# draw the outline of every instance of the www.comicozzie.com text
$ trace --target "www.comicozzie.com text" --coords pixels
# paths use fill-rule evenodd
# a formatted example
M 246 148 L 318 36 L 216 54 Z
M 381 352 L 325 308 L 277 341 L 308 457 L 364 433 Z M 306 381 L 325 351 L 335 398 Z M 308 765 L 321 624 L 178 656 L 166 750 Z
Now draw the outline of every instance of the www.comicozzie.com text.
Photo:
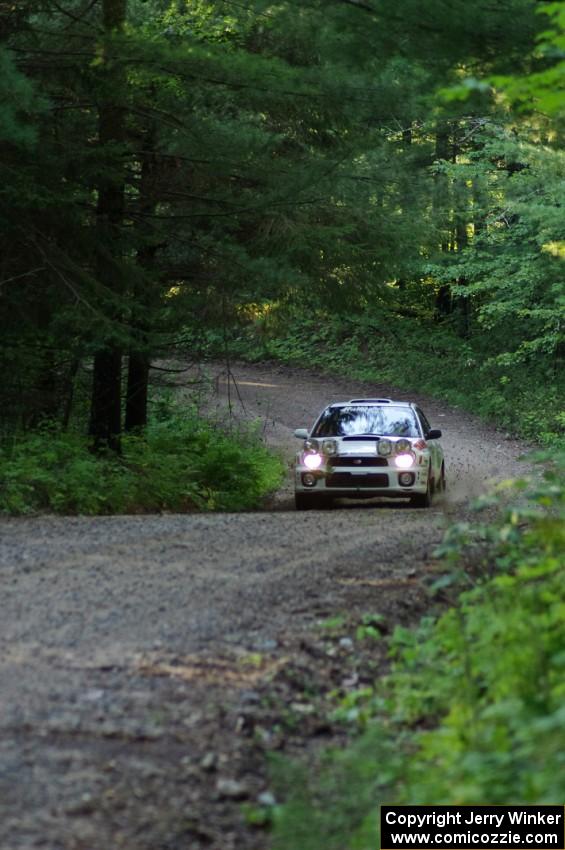
M 440 834 L 426 833 L 391 833 L 390 839 L 392 844 L 398 847 L 404 847 L 415 845 L 443 846 L 447 845 L 472 844 L 483 847 L 505 846 L 509 847 L 528 846 L 548 847 L 552 846 L 557 847 L 559 837 L 554 833 L 537 833 L 522 835 L 510 832 L 506 833 L 453 833 L 445 832 Z

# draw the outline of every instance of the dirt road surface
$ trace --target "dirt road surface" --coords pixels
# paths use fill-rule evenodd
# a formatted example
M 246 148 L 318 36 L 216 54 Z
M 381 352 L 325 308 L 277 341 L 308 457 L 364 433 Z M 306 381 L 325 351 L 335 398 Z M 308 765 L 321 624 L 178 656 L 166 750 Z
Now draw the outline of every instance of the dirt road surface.
M 367 503 L 324 512 L 294 513 L 290 479 L 263 511 L 239 514 L 0 519 L 0 850 L 119 850 L 220 850 L 265 848 L 269 841 L 262 829 L 245 825 L 243 806 L 272 802 L 264 755 L 271 750 L 308 752 L 308 741 L 340 739 L 317 708 L 328 689 L 356 687 L 373 679 L 383 661 L 376 649 L 369 654 L 347 631 L 367 610 L 384 615 L 384 630 L 417 619 L 430 603 L 422 583 L 433 566 L 432 554 L 448 522 L 465 515 L 468 498 L 486 489 L 489 481 L 524 473 L 517 459 L 523 447 L 464 413 L 419 397 L 433 426 L 443 428 L 449 495 L 426 512 L 401 505 Z M 348 382 L 276 366 L 234 366 L 235 387 L 221 366 L 209 367 L 224 406 L 229 396 L 236 416 L 260 420 L 267 440 L 291 459 L 297 447 L 293 428 L 307 426 L 327 403 L 365 394 L 407 397 L 386 387 Z M 343 612 L 344 639 L 320 628 L 319 622 Z

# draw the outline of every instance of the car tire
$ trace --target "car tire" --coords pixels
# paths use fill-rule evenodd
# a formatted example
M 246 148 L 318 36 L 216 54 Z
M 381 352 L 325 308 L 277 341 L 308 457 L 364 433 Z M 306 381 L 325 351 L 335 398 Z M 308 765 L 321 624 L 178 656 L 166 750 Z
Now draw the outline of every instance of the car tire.
M 438 492 L 445 493 L 447 488 L 447 484 L 445 472 L 445 468 L 444 464 L 442 464 L 439 484 L 438 488 Z
M 296 510 L 309 510 L 316 509 L 321 510 L 331 508 L 331 499 L 318 496 L 318 495 L 307 493 L 295 493 L 295 504 Z
M 412 496 L 410 500 L 411 506 L 418 508 L 428 508 L 432 505 L 433 485 L 431 478 L 429 476 L 428 481 L 427 489 L 425 493 L 419 493 Z

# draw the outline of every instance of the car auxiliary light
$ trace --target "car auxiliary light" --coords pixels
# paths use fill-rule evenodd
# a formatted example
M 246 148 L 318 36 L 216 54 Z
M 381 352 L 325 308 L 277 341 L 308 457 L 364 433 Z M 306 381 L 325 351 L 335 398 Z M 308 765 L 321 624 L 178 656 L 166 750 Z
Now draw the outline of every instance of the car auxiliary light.
M 397 454 L 403 454 L 409 452 L 411 449 L 411 443 L 405 439 L 401 439 L 396 442 L 395 446 L 395 450 Z
M 382 456 L 389 456 L 392 452 L 393 447 L 391 442 L 387 440 L 380 440 L 378 444 L 378 454 Z
M 409 486 L 413 484 L 415 479 L 414 473 L 410 472 L 401 472 L 399 475 L 399 483 L 403 486 Z
M 307 487 L 314 487 L 317 482 L 316 476 L 313 473 L 309 472 L 307 473 L 303 473 L 301 477 L 303 485 Z
M 406 453 L 404 454 L 400 454 L 395 457 L 395 465 L 399 468 L 403 469 L 407 469 L 413 466 L 415 462 L 415 457 L 413 453 Z
M 323 459 L 320 454 L 316 453 L 310 454 L 305 454 L 303 460 L 304 464 L 308 469 L 313 470 L 318 469 L 322 464 Z

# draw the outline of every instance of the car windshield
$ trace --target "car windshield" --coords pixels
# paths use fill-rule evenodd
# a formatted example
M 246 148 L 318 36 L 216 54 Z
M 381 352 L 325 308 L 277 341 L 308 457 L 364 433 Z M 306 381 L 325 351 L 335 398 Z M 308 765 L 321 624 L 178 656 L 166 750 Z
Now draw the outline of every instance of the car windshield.
M 413 410 L 408 407 L 397 407 L 393 405 L 381 406 L 374 406 L 347 405 L 340 407 L 334 407 L 326 409 L 321 416 L 311 436 L 318 437 L 339 437 L 369 435 L 415 437 L 420 436 L 417 420 Z

